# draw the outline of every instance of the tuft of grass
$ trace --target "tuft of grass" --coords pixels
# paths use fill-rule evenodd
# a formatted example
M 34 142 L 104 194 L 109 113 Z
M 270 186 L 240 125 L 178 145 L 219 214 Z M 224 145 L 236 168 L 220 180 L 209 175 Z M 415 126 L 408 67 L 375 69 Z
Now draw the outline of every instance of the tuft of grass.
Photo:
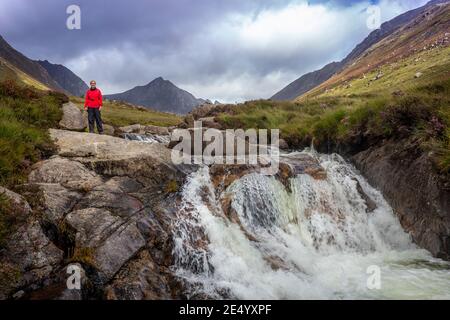
M 48 134 L 48 128 L 52 127 L 56 127 L 62 116 L 61 104 L 68 99 L 62 94 L 38 91 L 30 87 L 18 85 L 17 83 L 8 80 L 0 83 L 0 185 L 9 186 L 23 182 L 27 175 L 29 166 L 35 162 L 50 155 L 54 152 L 54 146 Z
M 77 262 L 85 264 L 91 266 L 95 266 L 95 259 L 94 257 L 95 251 L 93 248 L 85 247 L 76 247 L 73 254 L 70 258 L 70 262 Z
M 176 180 L 170 180 L 167 184 L 165 188 L 165 192 L 168 193 L 174 193 L 178 191 L 179 190 L 179 186 Z

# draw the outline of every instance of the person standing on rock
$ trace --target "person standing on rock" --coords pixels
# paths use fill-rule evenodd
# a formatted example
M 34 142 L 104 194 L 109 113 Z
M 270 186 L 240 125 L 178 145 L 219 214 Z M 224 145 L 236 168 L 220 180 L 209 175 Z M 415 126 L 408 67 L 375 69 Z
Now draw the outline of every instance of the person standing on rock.
M 89 132 L 94 134 L 94 120 L 97 127 L 98 134 L 103 134 L 103 126 L 101 116 L 101 111 L 103 103 L 102 100 L 102 94 L 100 90 L 96 86 L 96 81 L 92 80 L 90 83 L 90 89 L 86 93 L 84 109 L 88 111 Z

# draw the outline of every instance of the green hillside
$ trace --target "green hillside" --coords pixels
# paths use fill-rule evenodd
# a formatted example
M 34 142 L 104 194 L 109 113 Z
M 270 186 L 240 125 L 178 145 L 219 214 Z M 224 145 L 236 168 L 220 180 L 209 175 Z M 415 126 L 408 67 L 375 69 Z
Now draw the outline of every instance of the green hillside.
M 42 158 L 51 154 L 53 149 L 53 145 L 48 134 L 48 128 L 56 127 L 62 116 L 61 106 L 67 99 L 64 95 L 54 92 L 49 92 L 39 91 L 30 87 L 19 85 L 12 81 L 8 80 L 0 83 L 0 185 L 5 186 L 11 186 L 23 182 L 31 165 Z

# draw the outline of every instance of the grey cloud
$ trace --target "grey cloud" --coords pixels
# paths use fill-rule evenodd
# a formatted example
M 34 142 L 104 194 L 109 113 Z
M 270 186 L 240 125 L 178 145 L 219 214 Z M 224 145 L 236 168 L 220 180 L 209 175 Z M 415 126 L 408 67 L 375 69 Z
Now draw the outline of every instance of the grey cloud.
M 53 62 L 66 64 L 86 80 L 96 78 L 109 93 L 128 89 L 136 85 L 146 84 L 159 75 L 171 80 L 176 84 L 189 88 L 199 97 L 215 99 L 238 100 L 267 97 L 302 74 L 342 57 L 369 32 L 357 20 L 355 26 L 344 25 L 341 31 L 332 31 L 342 36 L 333 40 L 313 39 L 293 50 L 284 50 L 285 43 L 263 49 L 240 42 L 230 30 L 226 19 L 233 16 L 246 17 L 255 22 L 262 13 L 285 8 L 288 4 L 305 2 L 300 0 L 150 0 L 119 1 L 103 0 L 41 0 L 37 1 L 17 0 L 0 4 L 0 29 L 3 36 L 14 46 L 32 58 L 47 59 Z M 79 4 L 82 11 L 82 30 L 66 30 L 66 7 L 71 4 Z M 356 1 L 327 1 L 328 7 L 335 7 L 343 10 Z M 325 1 L 311 1 L 315 3 Z

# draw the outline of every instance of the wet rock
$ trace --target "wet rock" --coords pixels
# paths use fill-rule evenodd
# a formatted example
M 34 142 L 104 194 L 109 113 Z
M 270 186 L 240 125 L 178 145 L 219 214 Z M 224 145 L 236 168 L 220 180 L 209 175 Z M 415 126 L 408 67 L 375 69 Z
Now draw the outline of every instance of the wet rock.
M 118 128 L 120 132 L 125 133 L 141 133 L 142 126 L 139 124 L 135 124 L 133 125 L 132 125 L 121 127 Z
M 428 250 L 435 256 L 450 260 L 450 244 L 448 240 L 450 235 L 450 190 L 444 187 L 446 179 L 440 176 L 435 170 L 430 156 L 426 153 L 422 153 L 414 140 L 400 140 L 398 141 L 387 141 L 383 145 L 375 146 L 358 153 L 352 157 L 353 162 L 373 186 L 377 187 L 393 208 L 405 230 L 410 233 L 414 241 L 420 246 Z
M 289 146 L 287 142 L 283 139 L 279 139 L 279 149 L 284 150 L 288 150 L 289 148 Z
M 374 200 L 368 195 L 365 192 L 362 187 L 358 180 L 356 182 L 357 190 L 361 197 L 364 201 L 366 205 L 366 212 L 369 213 L 374 211 L 377 207 L 377 206 Z
M 219 194 L 227 188 L 236 180 L 248 174 L 259 171 L 259 166 L 255 165 L 233 165 L 219 164 L 215 164 L 210 167 L 210 173 L 212 181 L 216 194 Z
M 62 120 L 60 121 L 59 126 L 64 129 L 71 130 L 82 131 L 86 129 L 86 125 L 81 112 L 77 106 L 73 103 L 71 102 L 67 102 L 69 103 L 66 103 L 62 106 L 63 114 Z
M 307 154 L 297 153 L 299 154 L 291 154 L 288 156 L 282 156 L 280 161 L 288 164 L 292 167 L 293 175 L 302 174 L 307 174 L 311 176 L 315 179 L 320 180 L 326 179 L 326 172 L 320 165 L 318 161 L 311 156 Z
M 146 125 L 146 126 L 138 124 L 133 124 L 135 125 L 131 125 L 118 128 L 119 132 L 124 133 L 130 134 L 131 133 L 145 135 L 143 134 L 158 135 L 169 135 L 170 133 L 169 128 L 167 127 L 158 126 L 150 125 Z

